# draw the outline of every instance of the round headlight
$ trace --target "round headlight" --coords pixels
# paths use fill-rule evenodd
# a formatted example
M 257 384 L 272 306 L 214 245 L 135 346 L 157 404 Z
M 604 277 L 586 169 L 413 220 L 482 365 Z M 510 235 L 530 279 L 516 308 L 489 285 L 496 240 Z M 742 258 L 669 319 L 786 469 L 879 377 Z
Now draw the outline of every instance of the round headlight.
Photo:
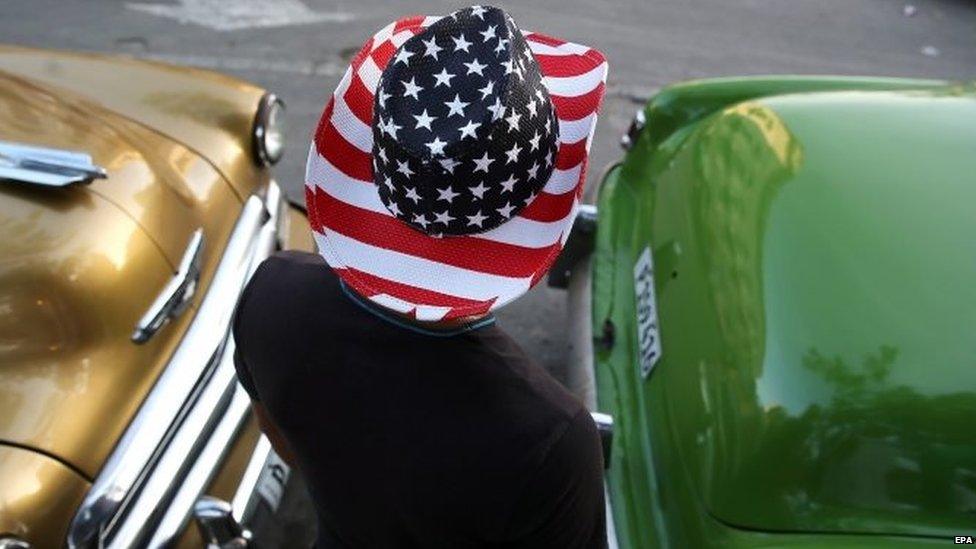
M 277 163 L 283 155 L 284 149 L 284 114 L 285 106 L 283 102 L 273 94 L 269 93 L 263 96 L 259 106 L 255 121 L 253 133 L 255 154 L 260 164 L 267 166 Z

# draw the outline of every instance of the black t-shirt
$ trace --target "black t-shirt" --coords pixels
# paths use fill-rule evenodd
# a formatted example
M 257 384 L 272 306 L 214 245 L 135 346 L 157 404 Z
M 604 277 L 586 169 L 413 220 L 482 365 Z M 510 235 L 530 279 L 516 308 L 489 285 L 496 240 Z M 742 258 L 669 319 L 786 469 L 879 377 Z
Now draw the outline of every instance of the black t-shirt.
M 321 546 L 352 548 L 465 548 L 469 547 L 598 548 L 606 545 L 601 449 L 597 430 L 584 406 L 524 353 L 491 319 L 449 332 L 427 332 L 389 315 L 347 289 L 318 255 L 283 251 L 262 263 L 241 297 L 234 328 L 238 377 L 254 399 L 262 403 L 293 449 L 317 508 Z

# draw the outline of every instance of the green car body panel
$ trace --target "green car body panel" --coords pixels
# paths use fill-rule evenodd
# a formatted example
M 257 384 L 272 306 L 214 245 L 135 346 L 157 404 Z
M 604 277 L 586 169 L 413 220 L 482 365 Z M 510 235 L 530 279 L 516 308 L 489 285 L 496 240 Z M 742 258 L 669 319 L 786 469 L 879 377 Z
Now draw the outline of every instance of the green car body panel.
M 975 87 L 917 80 L 814 77 L 755 78 L 697 81 L 666 88 L 646 104 L 646 125 L 622 162 L 608 171 L 601 185 L 592 288 L 596 378 L 600 410 L 615 414 L 616 431 L 608 481 L 619 546 L 630 549 L 665 547 L 875 547 L 944 545 L 952 536 L 976 533 L 976 100 Z M 652 252 L 661 354 L 646 380 L 639 369 L 634 266 L 646 247 Z

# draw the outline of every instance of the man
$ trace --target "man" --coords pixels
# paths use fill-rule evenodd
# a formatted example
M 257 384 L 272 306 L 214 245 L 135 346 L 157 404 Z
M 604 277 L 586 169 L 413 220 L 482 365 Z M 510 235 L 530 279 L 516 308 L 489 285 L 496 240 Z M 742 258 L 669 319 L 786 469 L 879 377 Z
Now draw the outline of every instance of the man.
M 374 35 L 356 56 L 322 116 L 308 159 L 306 197 L 310 222 L 321 254 L 278 253 L 261 265 L 241 297 L 234 329 L 238 375 L 251 396 L 258 419 L 279 453 L 303 472 L 317 507 L 321 547 L 368 548 L 427 547 L 602 547 L 606 544 L 601 452 L 597 431 L 585 407 L 531 360 L 494 323 L 493 311 L 524 293 L 543 276 L 558 254 L 572 224 L 581 192 L 587 153 L 606 77 L 605 58 L 593 49 L 538 34 L 523 34 L 503 10 L 475 6 L 442 18 L 411 17 L 394 22 Z

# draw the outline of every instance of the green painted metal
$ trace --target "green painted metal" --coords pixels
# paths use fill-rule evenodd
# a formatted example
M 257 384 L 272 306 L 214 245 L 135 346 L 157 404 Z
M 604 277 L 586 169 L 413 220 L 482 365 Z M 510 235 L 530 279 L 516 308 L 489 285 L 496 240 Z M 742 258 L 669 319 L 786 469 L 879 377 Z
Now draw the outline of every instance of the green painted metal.
M 976 534 L 976 118 L 976 87 L 928 81 L 808 77 L 729 79 L 693 82 L 666 89 L 647 104 L 647 126 L 621 165 L 608 172 L 599 191 L 599 221 L 593 279 L 595 359 L 600 408 L 615 414 L 617 426 L 609 482 L 618 536 L 623 548 L 714 547 L 927 545 L 961 533 Z M 646 245 L 653 253 L 663 355 L 647 380 L 638 372 L 633 264 Z M 613 344 L 606 344 L 607 324 L 613 324 Z

